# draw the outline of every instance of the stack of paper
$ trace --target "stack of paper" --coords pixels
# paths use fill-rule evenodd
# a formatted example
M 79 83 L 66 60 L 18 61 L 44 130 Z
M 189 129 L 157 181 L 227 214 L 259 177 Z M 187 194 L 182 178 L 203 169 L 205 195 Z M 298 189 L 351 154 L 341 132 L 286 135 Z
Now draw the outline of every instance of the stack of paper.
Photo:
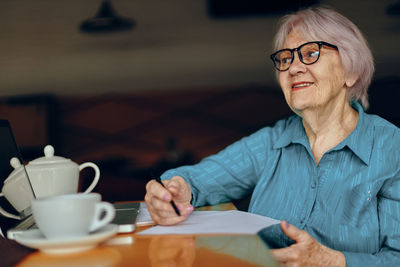
M 179 224 L 171 226 L 156 226 L 138 233 L 140 235 L 152 235 L 175 234 L 255 234 L 260 230 L 271 225 L 280 223 L 280 221 L 267 217 L 246 212 L 234 210 L 227 211 L 195 211 L 183 222 Z

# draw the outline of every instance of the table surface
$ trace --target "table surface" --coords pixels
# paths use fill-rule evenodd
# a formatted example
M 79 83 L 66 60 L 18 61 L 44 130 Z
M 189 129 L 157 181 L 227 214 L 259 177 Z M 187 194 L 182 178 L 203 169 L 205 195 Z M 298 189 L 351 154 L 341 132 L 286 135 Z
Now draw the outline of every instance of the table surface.
M 55 266 L 94 266 L 98 267 L 125 266 L 199 266 L 203 267 L 216 266 L 220 267 L 225 266 L 278 266 L 268 252 L 268 248 L 257 235 L 161 235 L 147 236 L 135 235 L 139 232 L 152 226 L 138 227 L 135 232 L 127 234 L 118 234 L 97 247 L 88 251 L 73 254 L 57 255 L 51 255 L 36 251 L 30 254 L 16 266 L 23 267 L 27 266 L 32 267 L 36 266 L 40 267 Z M 236 208 L 230 203 L 214 206 L 201 208 L 196 210 L 227 210 Z

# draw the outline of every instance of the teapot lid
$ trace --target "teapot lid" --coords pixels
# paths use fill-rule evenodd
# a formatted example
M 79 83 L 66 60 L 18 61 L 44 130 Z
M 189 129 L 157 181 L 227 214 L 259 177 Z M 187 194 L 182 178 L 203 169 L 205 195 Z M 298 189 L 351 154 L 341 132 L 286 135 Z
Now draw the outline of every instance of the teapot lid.
M 70 159 L 67 159 L 63 157 L 58 156 L 54 156 L 54 147 L 50 145 L 46 145 L 44 149 L 44 152 L 45 156 L 43 157 L 38 158 L 34 160 L 30 161 L 30 164 L 36 165 L 43 164 L 47 164 L 64 163 L 70 161 Z
M 10 159 L 10 164 L 14 169 L 9 175 L 7 179 L 4 182 L 4 184 L 11 179 L 11 177 L 17 176 L 23 169 L 21 163 L 17 157 L 14 157 Z

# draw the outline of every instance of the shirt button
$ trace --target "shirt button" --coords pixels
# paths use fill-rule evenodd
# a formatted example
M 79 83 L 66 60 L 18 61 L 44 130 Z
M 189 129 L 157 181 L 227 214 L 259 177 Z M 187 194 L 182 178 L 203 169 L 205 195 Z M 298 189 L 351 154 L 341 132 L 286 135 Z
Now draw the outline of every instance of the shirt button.
M 316 187 L 316 183 L 314 181 L 311 186 L 312 189 L 315 189 Z

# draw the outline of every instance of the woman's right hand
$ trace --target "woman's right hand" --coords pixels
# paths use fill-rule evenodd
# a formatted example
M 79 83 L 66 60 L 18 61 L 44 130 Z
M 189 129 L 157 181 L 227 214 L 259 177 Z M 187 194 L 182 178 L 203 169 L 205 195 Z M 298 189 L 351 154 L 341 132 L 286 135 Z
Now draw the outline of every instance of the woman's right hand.
M 179 223 L 183 221 L 193 212 L 194 208 L 190 203 L 192 195 L 191 189 L 188 183 L 180 176 L 175 176 L 168 180 L 163 180 L 164 187 L 156 181 L 154 180 L 149 181 L 146 186 L 146 191 L 145 200 L 147 207 L 154 222 L 161 225 L 171 225 Z M 178 216 L 175 212 L 171 204 L 172 199 L 175 203 L 180 212 L 181 216 Z

